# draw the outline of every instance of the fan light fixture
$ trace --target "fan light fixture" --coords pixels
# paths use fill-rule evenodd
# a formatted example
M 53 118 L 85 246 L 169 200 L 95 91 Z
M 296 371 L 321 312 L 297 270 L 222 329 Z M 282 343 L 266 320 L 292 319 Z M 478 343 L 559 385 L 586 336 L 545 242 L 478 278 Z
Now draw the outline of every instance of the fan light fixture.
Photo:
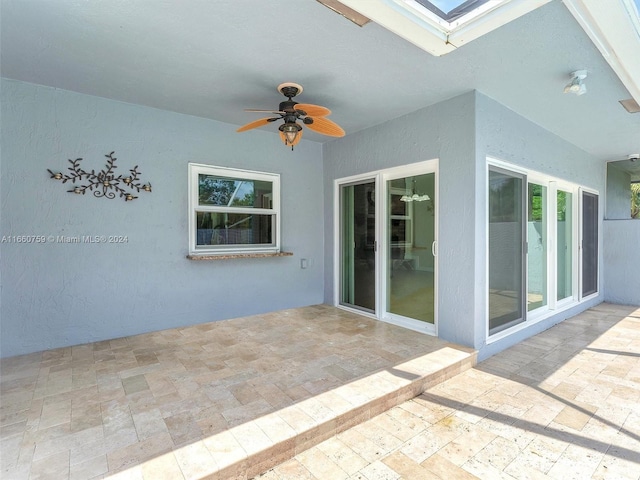
M 320 134 L 335 137 L 342 137 L 346 134 L 343 129 L 334 122 L 326 118 L 332 112 L 327 108 L 319 105 L 299 103 L 291 99 L 303 92 L 302 86 L 296 83 L 286 82 L 278 86 L 277 90 L 288 99 L 280 103 L 277 110 L 269 110 L 247 109 L 248 112 L 261 112 L 276 115 L 275 117 L 268 117 L 253 121 L 237 129 L 237 132 L 242 132 L 263 126 L 279 120 L 285 121 L 278 128 L 281 140 L 287 146 L 291 146 L 291 149 L 300 142 L 303 132 L 303 126 L 298 123 L 299 119 L 305 127 Z
M 302 127 L 296 123 L 285 123 L 278 128 L 282 133 L 283 138 L 283 142 L 288 146 L 293 146 L 297 144 L 299 140 L 297 136 L 302 135 L 301 133 Z
M 578 70 L 571 73 L 571 81 L 566 85 L 564 89 L 564 93 L 572 93 L 579 96 L 584 94 L 588 91 L 584 81 L 587 76 L 587 70 Z

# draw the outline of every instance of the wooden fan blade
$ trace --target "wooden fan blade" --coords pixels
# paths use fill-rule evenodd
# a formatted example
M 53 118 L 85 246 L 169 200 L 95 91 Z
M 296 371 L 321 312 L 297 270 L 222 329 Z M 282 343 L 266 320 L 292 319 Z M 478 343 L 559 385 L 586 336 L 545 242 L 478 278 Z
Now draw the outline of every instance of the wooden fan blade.
M 306 127 L 321 134 L 329 136 L 337 137 L 341 137 L 345 135 L 345 131 L 338 125 L 334 122 L 330 120 L 323 117 L 313 117 L 314 122 L 310 124 L 305 124 Z
M 268 118 L 263 118 L 249 123 L 237 129 L 237 132 L 242 132 L 259 127 L 265 125 L 271 121 L 271 117 L 266 117 Z
M 309 104 L 297 104 L 293 107 L 297 110 L 301 110 L 304 111 L 306 115 L 314 117 L 322 117 L 331 114 L 331 110 L 325 107 L 317 105 Z
M 288 146 L 292 146 L 292 147 L 298 144 L 302 138 L 303 130 L 299 130 L 297 135 L 292 144 L 288 142 L 284 133 L 280 131 L 279 133 L 282 141 Z
M 282 114 L 286 114 L 286 112 L 280 111 L 267 110 L 259 109 L 244 109 L 245 112 L 259 113 L 263 113 Z

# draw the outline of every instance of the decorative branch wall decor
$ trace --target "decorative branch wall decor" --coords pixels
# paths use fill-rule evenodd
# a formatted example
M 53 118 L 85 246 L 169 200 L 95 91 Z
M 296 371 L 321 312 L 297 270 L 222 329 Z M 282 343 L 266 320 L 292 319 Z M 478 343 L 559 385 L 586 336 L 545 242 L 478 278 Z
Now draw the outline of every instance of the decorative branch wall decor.
M 71 171 L 70 175 L 59 172 L 55 173 L 51 170 L 47 169 L 53 179 L 60 180 L 64 183 L 71 181 L 74 185 L 77 181 L 84 184 L 76 186 L 67 192 L 78 194 L 85 194 L 87 190 L 92 191 L 94 196 L 114 199 L 118 193 L 126 202 L 138 198 L 131 193 L 140 191 L 151 192 L 151 183 L 142 184 L 138 177 L 140 173 L 137 165 L 133 168 L 129 170 L 130 175 L 126 176 L 120 175 L 116 176 L 113 171 L 118 167 L 115 164 L 117 158 L 113 156 L 115 152 L 105 155 L 108 160 L 104 169 L 97 173 L 93 169 L 89 173 L 80 167 L 81 157 L 74 160 L 68 159 L 72 166 L 67 169 Z M 125 190 L 127 187 L 130 191 Z

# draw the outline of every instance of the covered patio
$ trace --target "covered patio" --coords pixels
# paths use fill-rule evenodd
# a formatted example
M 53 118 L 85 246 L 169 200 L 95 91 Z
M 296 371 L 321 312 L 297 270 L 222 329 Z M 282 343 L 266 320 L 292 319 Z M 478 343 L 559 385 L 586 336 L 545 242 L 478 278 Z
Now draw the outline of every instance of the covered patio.
M 158 478 L 251 478 L 289 459 L 316 444 L 412 398 L 428 388 L 476 364 L 476 351 L 325 305 L 318 305 L 81 345 L 3 359 L 2 364 L 2 478 L 27 479 Z

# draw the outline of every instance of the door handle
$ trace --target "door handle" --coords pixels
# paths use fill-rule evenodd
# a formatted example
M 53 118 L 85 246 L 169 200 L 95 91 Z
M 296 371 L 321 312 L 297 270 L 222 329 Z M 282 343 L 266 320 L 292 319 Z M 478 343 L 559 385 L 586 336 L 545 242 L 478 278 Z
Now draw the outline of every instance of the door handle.
M 437 241 L 434 240 L 432 243 L 432 249 L 431 247 L 432 254 L 435 258 L 437 255 Z

